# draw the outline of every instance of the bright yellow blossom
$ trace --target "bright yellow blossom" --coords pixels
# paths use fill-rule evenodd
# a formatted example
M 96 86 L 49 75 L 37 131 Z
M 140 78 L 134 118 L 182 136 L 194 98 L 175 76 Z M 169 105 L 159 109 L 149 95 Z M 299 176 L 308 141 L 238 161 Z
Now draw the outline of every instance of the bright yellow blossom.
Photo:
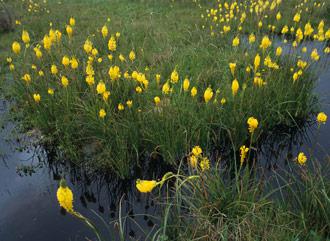
M 106 112 L 103 108 L 99 110 L 99 117 L 102 119 L 104 119 L 106 115 Z
M 19 54 L 21 50 L 21 48 L 20 44 L 16 41 L 14 41 L 12 45 L 12 50 L 15 54 Z
M 234 79 L 232 82 L 232 86 L 231 87 L 232 91 L 232 95 L 235 96 L 237 93 L 239 89 L 239 81 L 238 83 L 237 79 Z
M 317 122 L 320 124 L 325 124 L 327 120 L 327 116 L 324 112 L 320 112 L 319 114 L 318 112 L 317 118 Z
M 67 77 L 63 76 L 61 78 L 61 83 L 64 88 L 66 88 L 69 84 L 69 79 L 68 81 Z
M 204 99 L 207 104 L 210 100 L 211 100 L 213 96 L 213 92 L 211 88 L 209 87 L 205 90 L 204 95 Z
M 136 188 L 142 193 L 147 193 L 152 191 L 158 184 L 155 180 L 142 180 L 138 179 L 136 182 Z
M 69 187 L 68 188 L 64 180 L 61 180 L 60 185 L 57 191 L 57 199 L 61 207 L 65 209 L 66 211 L 70 213 L 74 212 L 73 209 L 73 194 Z
M 249 132 L 252 133 L 256 130 L 254 129 L 257 129 L 258 125 L 259 124 L 257 119 L 253 117 L 249 117 L 247 121 Z
M 39 103 L 41 99 L 41 98 L 40 94 L 33 94 L 33 98 L 36 103 Z
M 299 164 L 303 166 L 304 164 L 305 166 L 305 164 L 307 160 L 307 159 L 306 155 L 302 152 L 301 151 L 298 155 L 297 160 Z

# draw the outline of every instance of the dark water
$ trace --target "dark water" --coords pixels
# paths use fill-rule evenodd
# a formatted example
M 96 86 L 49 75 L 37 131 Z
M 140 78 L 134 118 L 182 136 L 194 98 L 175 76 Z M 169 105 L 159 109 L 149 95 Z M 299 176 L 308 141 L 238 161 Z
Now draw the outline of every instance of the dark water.
M 44 150 L 39 147 L 29 147 L 24 150 L 17 149 L 34 140 L 33 138 L 21 136 L 18 143 L 11 135 L 15 128 L 13 124 L 6 124 L 1 132 L 0 143 L 0 241 L 14 241 L 18 240 L 31 241 L 41 241 L 48 240 L 52 241 L 65 240 L 96 240 L 92 232 L 80 221 L 61 210 L 57 202 L 56 193 L 60 176 L 65 176 L 74 194 L 74 205 L 75 209 L 93 221 L 99 228 L 106 240 L 118 240 L 119 234 L 118 224 L 119 206 L 122 214 L 125 240 L 140 240 L 157 229 L 159 221 L 156 217 L 160 216 L 159 211 L 149 195 L 138 193 L 135 189 L 133 181 L 122 181 L 110 176 L 95 177 L 64 164 L 51 165 L 52 161 Z M 2 115 L 7 108 L 6 102 L 1 102 Z M 102 222 L 108 222 L 107 226 Z
M 109 240 L 118 240 L 118 223 L 119 207 L 121 207 L 124 221 L 125 240 L 140 240 L 158 228 L 160 210 L 152 200 L 152 196 L 138 193 L 134 187 L 134 183 L 130 181 L 123 182 L 112 177 L 93 177 L 64 164 L 54 165 L 45 151 L 40 148 L 30 147 L 22 151 L 16 149 L 24 145 L 24 139 L 29 143 L 32 138 L 28 137 L 22 137 L 19 144 L 10 136 L 15 127 L 12 123 L 7 123 L 2 130 L 0 136 L 0 241 L 11 241 L 22 240 L 26 241 L 91 240 L 96 240 L 93 234 L 83 223 L 67 214 L 63 214 L 56 201 L 56 192 L 60 175 L 65 175 L 69 185 L 73 189 L 75 198 L 74 206 L 76 210 L 88 217 L 101 227 L 102 234 Z M 283 147 L 280 142 L 274 150 L 264 150 L 263 158 L 278 159 L 288 155 L 296 156 L 299 151 L 304 151 L 308 156 L 311 151 L 317 157 L 322 159 L 328 155 L 330 146 L 330 124 L 322 125 L 319 131 L 315 124 L 303 130 L 304 134 L 290 140 L 290 146 L 286 140 Z M 322 110 L 330 116 L 330 63 L 329 58 L 320 63 L 323 68 L 317 68 L 319 77 L 316 89 L 321 98 Z M 317 43 L 308 43 L 309 52 L 314 47 L 319 49 L 320 54 L 324 45 Z M 7 109 L 6 102 L 1 102 L 1 115 Z M 290 55 L 290 48 L 286 47 L 283 51 Z M 100 217 L 109 224 L 107 229 Z

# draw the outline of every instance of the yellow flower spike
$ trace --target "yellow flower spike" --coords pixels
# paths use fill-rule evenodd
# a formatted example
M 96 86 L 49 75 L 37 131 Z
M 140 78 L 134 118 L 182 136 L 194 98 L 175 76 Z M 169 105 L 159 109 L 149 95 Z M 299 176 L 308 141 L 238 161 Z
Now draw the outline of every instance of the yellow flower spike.
M 104 25 L 101 30 L 101 31 L 103 38 L 107 37 L 108 33 L 108 27 L 105 25 Z
M 47 93 L 50 95 L 54 95 L 54 89 L 50 88 L 49 87 Z
M 171 82 L 173 83 L 177 83 L 179 79 L 179 75 L 177 71 L 175 70 L 177 69 L 174 69 L 171 74 Z
M 70 27 L 71 25 L 72 27 L 75 26 L 76 22 L 74 18 L 72 16 L 69 20 Z
M 321 58 L 320 57 L 318 53 L 317 49 L 313 49 L 312 53 L 311 54 L 311 59 L 315 61 L 317 61 Z
M 111 80 L 113 81 L 118 80 L 121 76 L 120 68 L 117 66 L 111 66 L 108 72 L 109 75 Z
M 256 41 L 256 37 L 253 33 L 249 35 L 249 43 L 252 44 Z
M 12 50 L 15 54 L 19 54 L 21 50 L 21 48 L 20 44 L 16 41 L 14 41 L 12 45 Z
M 191 96 L 194 97 L 196 96 L 198 91 L 196 87 L 192 87 L 191 92 Z
M 23 30 L 22 33 L 22 40 L 25 44 L 29 44 L 30 40 L 30 38 L 29 33 L 25 30 Z
M 254 71 L 256 72 L 258 69 L 260 65 L 261 59 L 259 54 L 258 53 L 255 57 L 254 62 Z
M 202 153 L 202 148 L 199 146 L 194 146 L 192 149 L 192 154 L 197 157 L 201 155 Z
M 62 64 L 66 67 L 70 64 L 70 60 L 68 56 L 64 56 L 62 59 Z
M 317 119 L 318 124 L 325 124 L 327 120 L 327 116 L 324 112 L 320 112 L 319 114 L 318 112 Z
M 299 13 L 296 13 L 294 16 L 293 21 L 298 23 L 299 22 L 301 17 Z
M 110 95 L 110 91 L 105 91 L 102 95 L 103 100 L 106 101 L 107 101 Z
M 33 94 L 33 98 L 36 103 L 39 103 L 41 101 L 41 97 L 40 94 Z
M 236 96 L 239 89 L 239 81 L 238 83 L 237 79 L 234 79 L 232 82 L 232 86 L 231 87 L 232 91 L 232 95 L 235 96 Z
M 85 80 L 88 85 L 91 86 L 95 83 L 95 80 L 93 75 L 87 75 Z
M 297 161 L 301 166 L 305 165 L 305 164 L 307 160 L 307 159 L 306 155 L 302 152 L 300 152 L 297 157 Z
M 101 94 L 102 95 L 106 90 L 106 86 L 104 82 L 100 81 L 97 85 L 96 90 L 97 90 L 97 94 Z
M 207 157 L 203 157 L 201 161 L 200 162 L 200 167 L 202 171 L 205 171 L 210 169 L 210 162 L 208 158 Z
M 134 61 L 136 57 L 136 55 L 134 51 L 132 51 L 134 50 L 130 51 L 129 55 L 129 59 L 132 61 Z
M 69 84 L 69 79 L 68 81 L 67 77 L 63 76 L 61 78 L 61 83 L 64 88 L 66 88 Z
M 190 82 L 188 78 L 186 77 L 183 82 L 183 88 L 184 92 L 187 92 L 189 90 Z
M 71 38 L 73 34 L 73 28 L 69 25 L 66 26 L 66 31 L 69 38 Z
M 209 87 L 205 90 L 204 95 L 204 99 L 206 104 L 207 103 L 212 99 L 213 95 L 213 90 Z
M 88 54 L 92 51 L 93 47 L 93 45 L 91 41 L 87 39 L 84 44 L 83 47 L 85 52 Z
M 169 94 L 171 89 L 169 83 L 168 82 L 164 83 L 164 85 L 162 87 L 162 92 L 165 94 Z
M 114 36 L 111 36 L 108 42 L 108 49 L 111 51 L 116 51 L 117 45 L 116 40 Z
M 127 100 L 126 103 L 127 107 L 130 108 L 132 107 L 133 103 L 133 101 L 131 100 Z
M 240 165 L 242 166 L 246 158 L 247 154 L 249 150 L 249 148 L 244 145 L 240 147 Z
M 189 158 L 189 163 L 192 168 L 196 168 L 198 163 L 198 159 L 195 155 L 191 155 Z
M 281 56 L 282 52 L 282 48 L 281 47 L 277 47 L 276 52 L 276 56 Z
M 137 181 L 136 179 L 136 188 L 140 191 L 138 192 L 144 193 L 148 193 L 152 191 L 159 183 L 158 183 L 154 180 L 142 180 L 138 179 Z
M 234 77 L 236 67 L 236 63 L 229 63 L 229 67 L 232 75 Z
M 79 64 L 78 65 L 78 60 L 74 57 L 70 60 L 72 70 L 73 69 L 77 69 Z
M 123 111 L 125 108 L 125 106 L 121 103 L 119 103 L 117 108 L 118 108 L 119 111 Z
M 60 206 L 65 209 L 68 213 L 72 213 L 74 212 L 73 207 L 73 194 L 71 190 L 67 185 L 64 179 L 63 178 L 60 182 L 60 185 L 57 191 L 57 199 L 59 203 Z
M 269 47 L 270 47 L 272 43 L 268 36 L 264 36 L 261 42 L 260 49 L 261 47 L 264 51 L 265 50 Z
M 258 125 L 259 124 L 257 119 L 253 117 L 249 117 L 247 121 L 248 127 L 249 132 L 252 133 L 256 130 L 254 129 L 257 129 Z
M 24 74 L 22 78 L 22 80 L 24 80 L 26 84 L 32 83 L 31 82 L 31 78 L 30 74 Z
M 237 36 L 233 39 L 232 44 L 233 45 L 231 46 L 236 47 L 240 44 L 240 40 Z
M 161 101 L 160 97 L 156 96 L 155 98 L 154 96 L 154 102 L 156 106 L 160 106 L 159 105 Z
M 106 112 L 103 108 L 99 110 L 99 117 L 102 119 L 104 119 L 106 115 Z

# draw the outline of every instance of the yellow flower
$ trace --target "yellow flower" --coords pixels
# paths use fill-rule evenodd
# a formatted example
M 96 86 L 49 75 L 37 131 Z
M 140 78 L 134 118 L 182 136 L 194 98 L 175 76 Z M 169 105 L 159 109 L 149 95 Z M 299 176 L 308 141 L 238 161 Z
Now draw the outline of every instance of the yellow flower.
M 237 36 L 233 39 L 232 44 L 233 45 L 231 46 L 236 47 L 240 44 L 240 40 Z
M 314 61 L 318 61 L 320 57 L 318 53 L 317 49 L 313 49 L 312 54 L 311 52 L 311 57 Z
M 240 165 L 242 166 L 249 150 L 249 148 L 244 145 L 240 147 Z
M 47 91 L 49 95 L 54 95 L 54 89 L 50 88 L 48 88 L 48 91 Z
M 309 22 L 305 25 L 304 30 L 304 35 L 306 36 L 310 36 L 313 32 L 314 30 Z
M 249 132 L 252 133 L 256 130 L 254 129 L 257 129 L 258 125 L 259 124 L 257 119 L 253 117 L 250 117 L 250 119 L 249 117 L 247 121 Z
M 94 84 L 95 83 L 94 76 L 92 75 L 87 75 L 85 80 L 88 85 L 90 86 Z
M 119 103 L 117 108 L 118 108 L 119 111 L 123 111 L 125 108 L 123 104 L 121 103 Z
M 51 38 L 47 35 L 45 35 L 43 39 L 43 43 L 44 49 L 48 50 L 49 51 L 50 51 L 52 44 Z
M 239 89 L 239 81 L 238 83 L 237 79 L 234 79 L 232 82 L 232 86 L 231 87 L 232 91 L 232 95 L 235 96 L 237 93 Z
M 256 72 L 258 69 L 260 65 L 261 59 L 259 54 L 258 53 L 255 57 L 254 62 L 254 71 Z
M 93 48 L 92 51 L 92 55 L 95 56 L 98 54 L 98 50 L 95 48 Z
M 71 68 L 73 69 L 77 69 L 78 67 L 78 62 L 76 58 L 74 57 L 73 57 L 70 62 L 71 62 Z
M 102 95 L 103 100 L 106 101 L 107 101 L 110 95 L 110 91 L 105 91 Z
M 162 92 L 165 94 L 169 94 L 171 89 L 169 84 L 167 81 L 162 87 Z
M 30 37 L 28 32 L 24 30 L 22 32 L 22 41 L 26 44 L 28 44 L 30 41 Z
M 194 168 L 196 168 L 198 163 L 198 159 L 195 155 L 191 155 L 189 158 L 189 162 L 191 167 Z
M 40 94 L 33 94 L 33 98 L 36 103 L 39 103 L 41 99 L 41 98 Z
M 179 79 L 179 75 L 177 71 L 176 70 L 175 68 L 171 74 L 171 82 L 173 83 L 177 83 Z
M 42 53 L 40 49 L 41 48 L 35 47 L 34 49 L 36 57 L 39 59 L 42 58 Z
M 200 162 L 200 167 L 202 171 L 205 171 L 210 169 L 210 162 L 208 158 L 207 157 L 203 157 L 201 161 Z
M 302 152 L 301 151 L 298 155 L 297 160 L 300 165 L 305 165 L 305 164 L 307 160 L 307 159 L 306 155 Z
M 280 20 L 282 16 L 280 12 L 278 12 L 276 16 L 276 19 L 279 21 Z
M 69 20 L 69 24 L 72 26 L 75 26 L 75 20 L 72 16 Z
M 104 25 L 101 30 L 101 32 L 104 39 L 108 34 L 108 27 L 105 25 Z
M 105 83 L 101 81 L 102 82 L 99 82 L 96 88 L 98 94 L 102 94 L 106 91 L 106 87 Z
M 141 93 L 142 93 L 142 88 L 139 86 L 138 85 L 135 89 L 135 90 L 138 94 Z
M 159 183 L 158 183 L 154 180 L 142 180 L 138 179 L 137 181 L 136 179 L 136 188 L 142 193 L 147 193 L 152 191 Z
M 27 84 L 29 84 L 31 82 L 31 78 L 30 74 L 24 74 L 22 78 L 26 83 Z
M 325 124 L 327 120 L 327 116 L 324 112 L 320 112 L 319 114 L 318 112 L 317 118 L 317 122 L 320 124 Z
M 303 47 L 301 51 L 303 52 L 301 53 L 306 53 L 307 51 L 307 47 Z
M 134 61 L 136 57 L 135 53 L 132 49 L 132 51 L 130 51 L 129 55 L 129 59 L 132 61 Z
M 59 203 L 60 206 L 70 213 L 73 212 L 73 194 L 69 187 L 68 188 L 64 180 L 61 180 L 60 185 L 57 191 L 57 199 Z
M 121 76 L 120 69 L 118 66 L 114 66 L 110 67 L 108 74 L 109 74 L 111 80 L 118 80 L 120 77 Z
M 62 58 L 62 64 L 66 67 L 70 64 L 70 60 L 69 57 L 65 56 Z
M 299 22 L 301 17 L 299 13 L 296 13 L 294 16 L 293 21 L 295 22 Z
M 15 54 L 19 54 L 21 50 L 21 48 L 20 44 L 16 41 L 14 41 L 12 45 L 12 49 Z
M 157 84 L 161 83 L 160 82 L 161 76 L 160 74 L 156 74 L 156 76 L 155 76 Z
M 232 75 L 234 76 L 235 71 L 236 67 L 236 63 L 229 63 L 229 67 Z
M 277 47 L 276 52 L 276 56 L 280 56 L 282 53 L 282 48 L 281 47 Z
M 213 92 L 211 88 L 209 87 L 205 90 L 204 95 L 204 99 L 207 104 L 210 100 L 211 100 L 213 96 Z
M 222 106 L 223 105 L 226 103 L 226 99 L 223 97 L 220 102 Z
M 72 36 L 73 32 L 73 28 L 69 25 L 66 26 L 66 31 L 70 39 Z
M 113 36 L 111 36 L 108 42 L 108 49 L 111 51 L 116 51 L 117 46 L 115 37 Z
M 120 37 L 120 33 L 118 32 L 117 31 L 115 35 L 118 39 Z
M 127 107 L 130 108 L 132 107 L 133 103 L 133 101 L 131 100 L 127 100 L 126 103 Z
M 189 90 L 190 82 L 188 78 L 186 77 L 184 80 L 183 84 L 183 88 L 184 92 L 187 92 Z
M 160 97 L 156 96 L 155 98 L 154 96 L 154 102 L 157 107 L 159 105 L 161 100 L 160 101 Z
M 198 92 L 196 87 L 192 87 L 191 92 L 191 96 L 194 97 L 197 95 L 197 91 Z
M 83 47 L 86 53 L 88 54 L 92 51 L 93 47 L 93 45 L 91 41 L 87 39 L 85 42 Z
M 99 117 L 102 119 L 104 119 L 106 115 L 106 112 L 103 108 L 99 110 Z
M 192 154 L 197 157 L 198 155 L 199 157 L 202 153 L 202 150 L 200 146 L 194 146 L 192 149 Z
M 286 34 L 289 30 L 288 26 L 286 25 L 282 28 L 281 32 L 282 34 Z
M 65 89 L 68 85 L 69 83 L 69 80 L 66 78 L 68 77 L 62 76 L 61 79 L 61 83 Z
M 260 49 L 261 47 L 264 51 L 265 50 L 270 46 L 271 46 L 272 42 L 270 40 L 268 36 L 264 36 L 261 42 Z
M 249 35 L 249 43 L 251 44 L 255 42 L 256 38 L 256 37 L 253 33 Z

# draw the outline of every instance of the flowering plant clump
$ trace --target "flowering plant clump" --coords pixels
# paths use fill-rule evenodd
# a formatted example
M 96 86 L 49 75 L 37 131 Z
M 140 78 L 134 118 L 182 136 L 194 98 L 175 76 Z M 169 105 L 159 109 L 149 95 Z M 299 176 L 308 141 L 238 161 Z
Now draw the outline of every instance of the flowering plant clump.
M 10 92 L 28 127 L 39 128 L 49 139 L 54 140 L 70 158 L 83 162 L 91 162 L 94 168 L 109 168 L 123 177 L 128 175 L 130 170 L 147 155 L 157 152 L 172 164 L 182 158 L 195 142 L 205 146 L 218 146 L 226 140 L 230 140 L 238 148 L 248 141 L 257 142 L 264 129 L 270 130 L 278 125 L 293 126 L 296 119 L 306 119 L 312 111 L 314 102 L 311 94 L 314 78 L 311 67 L 317 64 L 330 50 L 307 49 L 304 45 L 305 40 L 324 42 L 330 38 L 330 33 L 324 21 L 308 22 L 302 13 L 302 6 L 298 7 L 289 22 L 284 22 L 284 14 L 280 12 L 284 3 L 280 1 L 260 1 L 250 0 L 239 4 L 236 0 L 218 4 L 216 8 L 208 9 L 209 5 L 201 5 L 203 25 L 187 37 L 192 46 L 186 46 L 197 52 L 192 62 L 185 54 L 170 57 L 168 61 L 158 60 L 153 52 L 161 43 L 155 43 L 155 48 L 146 49 L 141 39 L 132 37 L 135 33 L 122 30 L 130 26 L 112 25 L 110 18 L 86 31 L 78 18 L 70 17 L 65 24 L 51 23 L 41 36 L 23 23 L 17 25 L 18 34 L 8 47 L 12 53 L 5 60 L 14 80 Z M 191 168 L 210 169 L 209 160 L 197 150 L 192 150 L 189 160 Z M 290 37 L 294 39 L 290 56 L 285 56 L 285 45 Z M 85 149 L 92 149 L 93 161 L 86 157 Z M 242 164 L 246 159 L 247 150 L 240 149 Z M 283 41 L 277 41 L 274 36 L 275 31 L 283 37 Z M 317 118 L 318 123 L 324 123 L 327 119 L 322 115 Z M 210 54 L 209 46 L 216 46 L 219 50 Z M 206 35 L 209 30 L 212 37 Z M 320 7 L 313 6 L 314 11 Z

